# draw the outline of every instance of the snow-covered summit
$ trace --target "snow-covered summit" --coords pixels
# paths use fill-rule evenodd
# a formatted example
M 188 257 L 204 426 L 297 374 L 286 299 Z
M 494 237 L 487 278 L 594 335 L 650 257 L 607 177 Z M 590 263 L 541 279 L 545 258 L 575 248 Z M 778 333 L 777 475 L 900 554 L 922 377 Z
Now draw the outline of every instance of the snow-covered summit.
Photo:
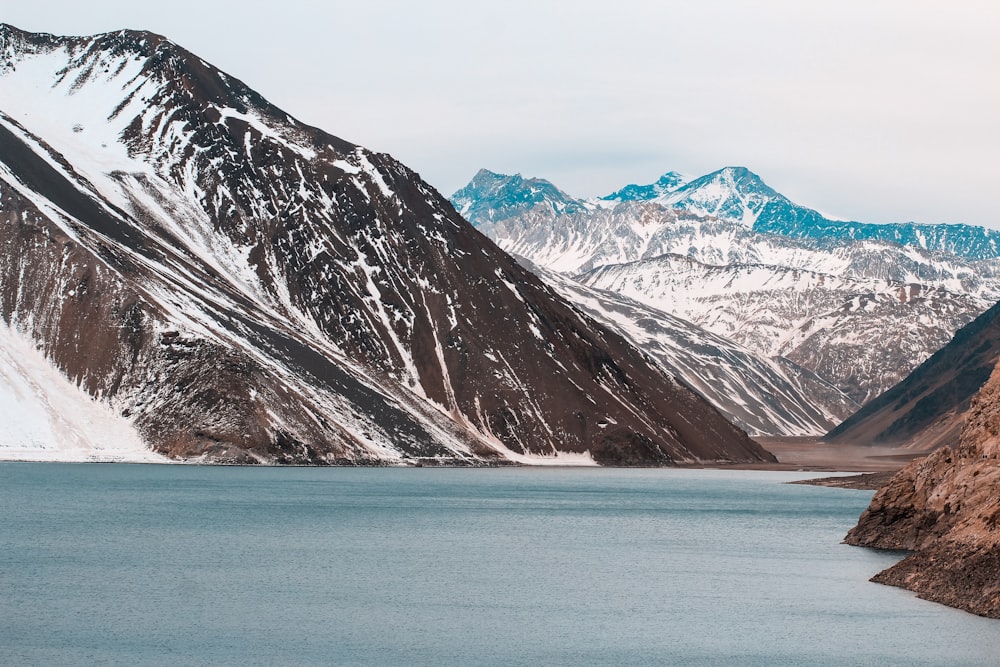
M 559 214 L 576 212 L 587 208 L 586 203 L 567 194 L 545 179 L 525 178 L 520 174 L 508 175 L 481 169 L 466 186 L 452 195 L 451 202 L 462 216 L 473 222 L 494 222 L 515 216 L 537 207 Z
M 727 167 L 650 196 L 658 190 L 652 186 L 626 188 L 636 199 L 612 200 L 571 213 L 557 213 L 548 208 L 534 208 L 499 221 L 478 224 L 498 245 L 538 265 L 616 292 L 736 340 L 766 358 L 793 359 L 859 401 L 869 399 L 916 366 L 961 327 L 1000 298 L 1000 262 L 996 258 L 997 232 L 959 225 L 871 225 L 831 220 L 786 198 L 745 167 Z M 870 346 L 870 336 L 888 335 L 884 345 Z
M 657 199 L 673 191 L 690 181 L 692 177 L 673 171 L 664 174 L 652 184 L 642 185 L 630 184 L 612 193 L 601 198 L 601 200 L 618 202 L 629 201 L 648 201 Z
M 592 200 L 574 199 L 565 195 L 547 180 L 535 179 L 566 198 L 551 205 L 543 197 L 537 202 L 556 213 L 570 213 L 606 208 L 618 202 L 648 201 L 695 216 L 708 216 L 740 224 L 758 233 L 774 234 L 800 239 L 868 240 L 883 241 L 957 256 L 973 261 L 1000 258 L 1000 231 L 960 224 L 922 224 L 912 222 L 877 224 L 833 219 L 811 208 L 798 204 L 768 185 L 759 175 L 743 166 L 729 166 L 694 179 L 675 172 L 668 172 L 654 183 L 647 185 L 628 185 L 607 196 Z M 451 197 L 461 214 L 477 226 L 520 216 L 532 208 L 534 203 L 523 197 L 516 201 L 506 193 L 491 189 L 466 187 Z
M 656 201 L 669 207 L 684 210 L 694 214 L 711 216 L 740 223 L 752 228 L 765 206 L 777 201 L 787 201 L 783 196 L 765 184 L 759 176 L 744 167 L 727 167 L 693 180 L 658 197 Z

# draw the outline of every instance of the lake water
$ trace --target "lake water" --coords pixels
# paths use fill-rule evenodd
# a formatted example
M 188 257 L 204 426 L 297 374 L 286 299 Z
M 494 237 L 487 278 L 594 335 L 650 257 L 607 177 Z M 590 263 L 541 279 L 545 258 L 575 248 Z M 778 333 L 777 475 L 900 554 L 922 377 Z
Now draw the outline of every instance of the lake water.
M 334 469 L 0 463 L 0 664 L 467 665 L 995 665 L 1000 655 L 1000 623 L 916 599 L 911 593 L 866 581 L 899 557 L 839 544 L 872 493 L 783 484 L 804 474 L 762 472 L 584 469 Z

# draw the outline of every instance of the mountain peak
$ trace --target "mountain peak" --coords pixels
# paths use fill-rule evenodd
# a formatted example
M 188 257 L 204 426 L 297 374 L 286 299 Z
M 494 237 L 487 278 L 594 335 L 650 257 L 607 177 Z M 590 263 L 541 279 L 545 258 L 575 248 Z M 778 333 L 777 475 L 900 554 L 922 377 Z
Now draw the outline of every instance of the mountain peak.
M 723 179 L 728 182 L 741 191 L 745 192 L 751 190 L 763 192 L 773 196 L 780 196 L 779 193 L 768 186 L 759 175 L 744 166 L 726 166 L 701 178 L 708 180 L 718 180 Z
M 685 210 L 695 214 L 718 217 L 738 222 L 748 227 L 753 226 L 764 207 L 776 200 L 786 201 L 784 197 L 764 183 L 758 175 L 743 166 L 727 166 L 690 181 L 658 198 L 658 202 L 664 205 Z
M 584 209 L 584 202 L 565 193 L 548 180 L 537 178 L 524 178 L 521 174 L 509 175 L 497 173 L 484 168 L 479 170 L 468 185 L 454 193 L 450 199 L 457 211 L 474 224 L 493 222 L 518 215 L 536 207 L 556 213 L 573 213 Z
M 670 171 L 660 176 L 653 184 L 644 185 L 630 184 L 621 189 L 601 198 L 601 200 L 621 202 L 628 201 L 647 201 L 659 198 L 668 194 L 689 181 L 689 177 L 674 171 Z

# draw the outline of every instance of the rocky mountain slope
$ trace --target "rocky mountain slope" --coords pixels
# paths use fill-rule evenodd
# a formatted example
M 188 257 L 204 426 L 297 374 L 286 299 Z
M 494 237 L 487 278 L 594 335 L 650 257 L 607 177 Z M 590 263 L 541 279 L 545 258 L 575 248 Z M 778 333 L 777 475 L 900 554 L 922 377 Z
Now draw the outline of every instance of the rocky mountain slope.
M 625 341 L 578 313 L 461 219 L 441 196 L 398 162 L 299 123 L 241 83 L 156 34 L 126 31 L 78 39 L 32 34 L 2 25 L 0 41 L 0 308 L 4 322 L 89 395 L 128 419 L 148 445 L 172 457 L 250 462 L 369 463 L 418 459 L 455 462 L 582 459 L 614 464 L 661 464 L 699 460 L 762 460 L 770 457 L 697 395 L 672 380 Z
M 507 211 L 490 219 L 472 219 L 502 247 L 538 265 L 570 275 L 592 287 L 614 291 L 729 338 L 767 359 L 785 359 L 811 371 L 860 404 L 887 390 L 948 341 L 955 332 L 1000 299 L 1000 260 L 980 260 L 878 240 L 799 238 L 758 231 L 762 215 L 779 201 L 792 205 L 745 169 L 728 169 L 691 181 L 670 173 L 655 185 L 627 187 L 606 200 L 577 201 L 573 213 L 547 203 L 516 211 L 505 207 L 503 199 L 490 199 L 491 211 Z M 483 171 L 476 177 L 496 191 L 516 185 L 510 177 Z M 872 338 L 884 341 L 883 345 L 870 345 Z M 885 337 L 887 330 L 901 333 L 897 336 Z
M 973 396 L 983 387 L 1000 358 L 1000 304 L 996 304 L 957 332 L 953 338 L 898 384 L 869 402 L 860 410 L 828 433 L 825 439 L 831 442 L 847 444 L 873 444 L 906 447 L 919 451 L 928 451 L 939 446 L 956 442 L 965 422 Z
M 935 287 L 874 279 L 854 279 L 797 268 L 759 264 L 707 265 L 679 255 L 665 255 L 640 262 L 605 266 L 577 276 L 583 284 L 616 292 L 678 316 L 734 340 L 766 358 L 785 358 L 815 373 L 861 404 L 891 388 L 931 353 L 947 343 L 953 333 L 987 307 L 988 300 Z M 897 336 L 886 336 L 887 330 L 901 333 Z
M 625 297 L 616 292 L 590 288 L 559 273 L 531 265 L 532 270 L 559 293 L 590 316 L 634 343 L 656 361 L 665 371 L 689 385 L 708 400 L 732 421 L 752 435 L 804 436 L 816 434 L 835 425 L 857 410 L 858 404 L 818 376 L 786 359 L 765 359 L 727 338 L 713 333 L 689 322 Z
M 926 457 L 912 462 L 879 490 L 846 541 L 855 545 L 913 552 L 898 564 L 876 575 L 873 581 L 902 587 L 915 591 L 920 597 L 963 609 L 984 616 L 1000 618 L 1000 504 L 1000 370 L 994 369 L 990 378 L 972 401 L 967 420 L 956 444 L 940 448 Z

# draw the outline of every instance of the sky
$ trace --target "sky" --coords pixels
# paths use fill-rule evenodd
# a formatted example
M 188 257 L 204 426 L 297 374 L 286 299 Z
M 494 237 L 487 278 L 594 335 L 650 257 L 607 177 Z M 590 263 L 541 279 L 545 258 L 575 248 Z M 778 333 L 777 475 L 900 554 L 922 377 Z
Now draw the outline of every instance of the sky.
M 622 0 L 615 1 L 331 0 L 244 1 L 174 0 L 168 2 L 36 0 L 2 8 L 0 19 L 24 30 L 70 35 L 94 34 L 128 27 L 159 32 L 244 82 L 300 120 L 377 151 L 391 153 L 447 196 L 464 185 L 479 168 L 546 178 L 575 197 L 601 196 L 630 183 L 649 183 L 668 170 L 696 176 L 730 165 L 746 166 L 791 199 L 835 217 L 871 222 L 957 222 L 1000 228 L 996 199 L 1000 172 L 1000 3 L 990 0 Z

